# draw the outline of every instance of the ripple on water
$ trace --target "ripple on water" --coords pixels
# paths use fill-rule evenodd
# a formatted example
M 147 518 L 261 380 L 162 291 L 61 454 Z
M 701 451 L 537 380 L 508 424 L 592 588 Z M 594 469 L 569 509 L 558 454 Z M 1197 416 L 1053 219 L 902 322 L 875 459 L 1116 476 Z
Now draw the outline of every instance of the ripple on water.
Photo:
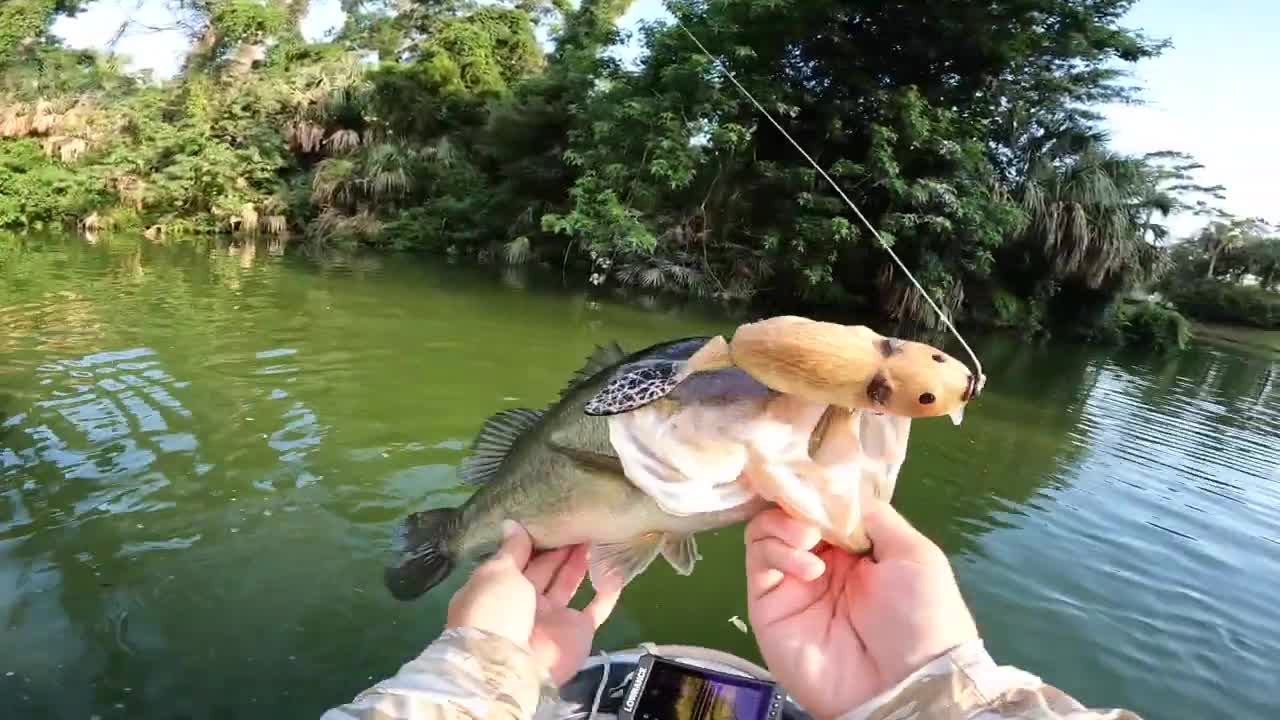
M 1027 616 L 1034 607 L 1052 624 L 1022 631 L 1043 634 L 1056 654 L 1084 648 L 1087 637 L 1107 648 L 1092 659 L 1116 687 L 1076 688 L 1100 702 L 1142 707 L 1183 707 L 1189 717 L 1244 716 L 1231 708 L 1265 707 L 1271 702 L 1263 689 L 1274 681 L 1280 638 L 1274 631 L 1274 594 L 1261 589 L 1280 579 L 1280 559 L 1267 537 L 1280 532 L 1280 509 L 1273 482 L 1258 466 L 1280 461 L 1280 446 L 1258 429 L 1274 428 L 1278 410 L 1273 406 L 1250 407 L 1250 421 L 1222 430 L 1221 417 L 1239 410 L 1210 392 L 1186 402 L 1153 404 L 1143 398 L 1149 381 L 1107 366 L 1069 440 L 1085 454 L 1067 470 L 1064 486 L 1040 497 L 1049 501 L 1014 529 L 985 536 L 981 546 L 982 563 L 963 565 L 975 592 L 1005 621 Z M 1204 692 L 1206 678 L 1230 679 L 1234 691 L 1215 696 Z M 1158 657 L 1159 672 L 1137 681 L 1134 668 L 1149 668 Z M 1034 667 L 1042 659 L 1032 654 L 1021 659 Z M 1049 576 L 1033 568 L 1053 568 Z
M 91 253 L 63 255 L 47 283 L 0 310 L 0 574 L 0 652 L 19 685 L 0 685 L 0 717 L 189 716 L 281 717 L 348 695 L 393 669 L 440 628 L 448 590 L 404 606 L 390 600 L 379 574 L 395 523 L 409 511 L 460 503 L 471 490 L 457 483 L 457 464 L 485 417 L 502 407 L 548 403 L 593 344 L 615 339 L 634 349 L 663 336 L 706 334 L 711 325 L 551 294 L 501 292 L 390 264 L 374 282 L 269 263 L 242 244 L 180 260 L 189 243 L 143 246 L 158 268 L 139 281 L 120 270 L 103 243 Z M 1020 347 L 961 429 L 920 423 L 901 489 L 905 507 L 957 552 L 958 573 L 997 657 L 1034 670 L 1093 704 L 1134 707 L 1150 718 L 1280 717 L 1273 691 L 1280 651 L 1273 589 L 1280 574 L 1280 413 L 1274 371 L 1241 376 L 1242 360 L 1192 351 L 1155 369 L 1127 366 L 1089 350 L 1073 361 L 1065 344 L 1046 348 Z M 741 642 L 735 630 L 698 614 L 740 580 L 741 546 L 730 531 L 707 543 L 708 558 L 691 578 L 673 579 L 661 568 L 636 585 L 605 635 L 639 641 L 656 633 L 715 647 Z M 705 600 L 671 614 L 672 585 Z
M 146 540 L 139 542 L 124 543 L 116 553 L 116 557 L 128 557 L 153 552 L 170 552 L 176 550 L 185 550 L 195 545 L 204 536 L 199 533 L 185 537 L 177 537 L 164 540 Z
M 34 369 L 39 382 L 24 397 L 28 406 L 5 421 L 6 446 L 1 465 L 9 477 L 23 476 L 48 478 L 46 488 L 62 488 L 68 483 L 86 483 L 63 508 L 70 510 L 72 523 L 83 516 L 153 512 L 173 507 L 176 501 L 166 496 L 172 484 L 168 469 L 159 467 L 160 458 L 196 457 L 200 444 L 189 426 L 193 415 L 177 397 L 187 385 L 173 377 L 163 366 L 160 354 L 150 347 L 135 347 L 43 362 Z

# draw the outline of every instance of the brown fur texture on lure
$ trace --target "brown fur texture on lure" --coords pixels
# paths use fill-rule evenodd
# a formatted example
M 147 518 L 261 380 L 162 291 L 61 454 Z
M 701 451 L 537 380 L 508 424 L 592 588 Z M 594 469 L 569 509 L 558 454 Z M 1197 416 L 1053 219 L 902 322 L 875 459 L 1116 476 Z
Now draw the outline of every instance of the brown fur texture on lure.
M 950 416 L 957 426 L 962 419 L 964 406 L 975 395 L 977 380 L 964 364 L 929 344 L 883 336 L 865 326 L 850 326 L 793 316 L 778 316 L 740 326 L 729 341 L 717 335 L 686 361 L 658 363 L 610 383 L 585 409 L 589 415 L 610 415 L 633 410 L 661 397 L 691 374 L 736 366 L 774 391 L 852 410 L 867 410 L 912 418 Z

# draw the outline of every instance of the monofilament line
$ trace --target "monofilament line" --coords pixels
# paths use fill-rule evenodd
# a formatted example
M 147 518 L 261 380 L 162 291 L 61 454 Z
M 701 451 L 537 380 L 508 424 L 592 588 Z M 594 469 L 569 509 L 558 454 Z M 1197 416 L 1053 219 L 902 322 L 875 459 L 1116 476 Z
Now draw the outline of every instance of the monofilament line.
M 696 36 L 683 24 L 678 15 L 668 6 L 668 11 L 682 30 L 737 88 L 773 125 L 817 171 L 832 187 L 853 211 L 920 293 L 963 347 L 974 364 L 977 381 L 975 395 L 983 389 L 986 380 L 980 361 L 958 330 L 953 325 L 945 312 L 938 306 L 892 249 L 885 242 L 878 232 L 841 188 L 815 160 L 806 151 L 774 118 L 736 78 L 730 70 L 700 42 Z

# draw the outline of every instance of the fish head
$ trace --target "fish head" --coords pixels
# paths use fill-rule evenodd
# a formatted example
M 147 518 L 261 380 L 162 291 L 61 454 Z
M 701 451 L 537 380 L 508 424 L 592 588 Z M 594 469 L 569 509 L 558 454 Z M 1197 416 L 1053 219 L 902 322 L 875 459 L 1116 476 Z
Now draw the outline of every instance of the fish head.
M 899 416 L 917 418 L 949 415 L 955 424 L 960 424 L 964 408 L 977 392 L 977 379 L 968 367 L 955 358 L 925 343 L 896 340 L 885 343 L 885 362 L 866 384 L 863 405 L 877 411 Z

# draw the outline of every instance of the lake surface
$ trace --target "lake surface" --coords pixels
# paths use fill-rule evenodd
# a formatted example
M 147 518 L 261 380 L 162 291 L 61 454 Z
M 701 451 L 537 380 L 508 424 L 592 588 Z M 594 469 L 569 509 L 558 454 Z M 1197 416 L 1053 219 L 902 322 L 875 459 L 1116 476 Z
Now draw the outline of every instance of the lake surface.
M 164 245 L 115 236 L 91 244 L 76 238 L 0 242 L 0 718 L 312 718 L 394 671 L 439 633 L 446 603 L 463 572 L 415 603 L 394 602 L 380 583 L 393 524 L 408 511 L 462 502 L 454 471 L 485 417 L 503 408 L 548 404 L 595 344 L 618 339 L 628 350 L 671 337 L 729 331 L 737 322 L 723 315 L 558 288 L 559 271 L 549 280 L 402 258 L 304 258 L 264 243 L 242 246 L 202 241 Z M 993 655 L 1041 675 L 1089 704 L 1132 708 L 1150 718 L 1278 718 L 1280 707 L 1280 367 L 1273 356 L 1202 347 L 1171 357 L 1029 342 L 1009 336 L 976 339 L 990 382 L 958 428 L 945 419 L 916 422 L 895 504 L 949 552 Z M 598 641 L 615 650 L 645 641 L 702 644 L 757 658 L 753 640 L 728 621 L 745 615 L 740 527 L 701 537 L 702 560 L 689 578 L 658 562 L 628 590 Z

